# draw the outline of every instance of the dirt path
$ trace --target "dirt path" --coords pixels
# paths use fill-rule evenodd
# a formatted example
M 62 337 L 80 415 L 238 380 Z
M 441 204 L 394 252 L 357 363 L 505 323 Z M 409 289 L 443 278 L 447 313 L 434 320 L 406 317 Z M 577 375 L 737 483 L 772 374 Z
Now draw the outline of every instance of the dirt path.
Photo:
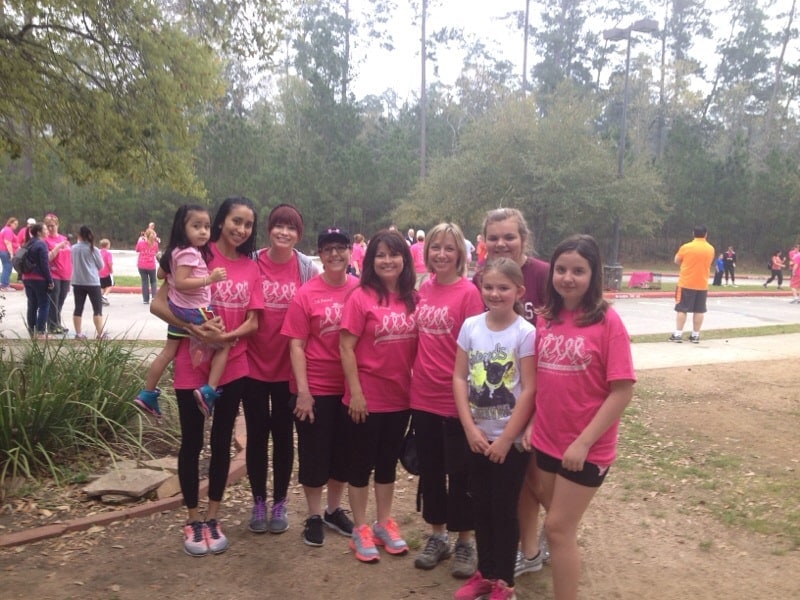
M 581 599 L 687 599 L 766 600 L 800 598 L 800 560 L 797 505 L 800 501 L 797 443 L 800 426 L 800 394 L 792 368 L 771 362 L 643 371 L 630 417 L 621 433 L 625 441 L 620 459 L 586 515 L 580 536 L 584 560 Z M 457 585 L 444 564 L 429 572 L 414 570 L 411 557 L 383 556 L 379 565 L 359 565 L 352 556 L 343 537 L 328 534 L 324 548 L 310 548 L 300 543 L 302 492 L 292 488 L 290 530 L 281 536 L 255 536 L 246 530 L 250 507 L 244 482 L 232 487 L 223 523 L 232 546 L 225 554 L 192 560 L 181 551 L 181 510 L 0 552 L 0 598 L 77 599 L 191 598 L 195 600 L 244 599 L 351 599 L 450 598 Z M 419 544 L 426 530 L 414 507 L 416 480 L 405 477 L 397 485 L 396 514 L 410 544 Z M 518 599 L 551 599 L 549 566 L 540 573 L 524 575 L 517 580 Z M 763 507 L 763 490 L 778 490 Z

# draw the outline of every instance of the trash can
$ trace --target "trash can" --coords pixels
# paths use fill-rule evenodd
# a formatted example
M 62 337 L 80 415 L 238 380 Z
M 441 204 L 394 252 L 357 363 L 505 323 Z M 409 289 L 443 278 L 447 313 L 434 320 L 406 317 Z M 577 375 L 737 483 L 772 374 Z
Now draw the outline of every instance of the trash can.
M 603 268 L 603 286 L 605 290 L 616 291 L 620 290 L 623 273 L 623 269 L 621 265 L 605 265 Z

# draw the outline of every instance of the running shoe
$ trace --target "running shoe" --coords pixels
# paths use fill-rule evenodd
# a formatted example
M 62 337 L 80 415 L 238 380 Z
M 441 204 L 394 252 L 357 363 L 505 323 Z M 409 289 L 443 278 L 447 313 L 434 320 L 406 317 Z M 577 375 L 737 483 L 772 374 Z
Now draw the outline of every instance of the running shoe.
M 195 520 L 194 522 L 187 524 L 183 527 L 184 541 L 184 550 L 186 554 L 195 557 L 205 556 L 209 550 L 208 545 L 206 541 L 204 523 Z
M 158 399 L 161 392 L 159 388 L 155 388 L 155 391 L 141 390 L 133 401 L 136 407 L 146 413 L 157 417 L 161 417 L 161 412 L 159 406 Z
M 318 515 L 313 515 L 305 521 L 302 537 L 305 544 L 314 547 L 321 547 L 324 543 L 323 519 Z
M 414 566 L 419 569 L 428 570 L 432 569 L 438 565 L 438 563 L 450 557 L 451 553 L 447 540 L 436 536 L 437 535 L 430 535 L 422 551 L 415 557 Z
M 352 535 L 353 527 L 353 523 L 344 510 L 340 508 L 338 508 L 331 513 L 325 510 L 322 518 L 325 525 L 343 535 L 349 537 Z
M 252 509 L 251 518 L 248 527 L 249 530 L 254 533 L 267 533 L 268 527 L 266 516 L 266 504 L 263 498 L 259 497 L 256 498 Z
M 400 536 L 398 525 L 391 517 L 386 522 L 382 524 L 375 522 L 372 529 L 373 531 L 374 543 L 384 547 L 389 554 L 398 555 L 404 554 L 408 552 L 408 546 L 404 539 Z
M 465 542 L 458 540 L 455 545 L 454 552 L 454 561 L 451 571 L 451 575 L 456 578 L 463 579 L 471 577 L 477 569 L 477 552 L 474 544 L 470 542 Z
M 492 589 L 488 597 L 488 600 L 515 600 L 516 598 L 513 587 L 509 587 L 505 581 L 500 578 L 493 583 Z
M 205 384 L 193 392 L 197 405 L 202 414 L 207 418 L 212 416 L 215 401 L 219 398 L 220 394 L 209 385 Z
M 268 527 L 269 533 L 278 534 L 285 532 L 289 528 L 289 524 L 287 514 L 287 499 L 283 497 L 283 499 L 273 504 L 269 521 Z
M 229 543 L 227 538 L 222 532 L 220 525 L 216 519 L 210 519 L 204 523 L 206 541 L 208 545 L 208 550 L 216 555 L 224 552 L 228 549 Z
M 541 550 L 531 559 L 526 558 L 521 550 L 517 552 L 515 564 L 514 575 L 516 577 L 526 573 L 537 572 L 543 569 L 543 554 Z
M 362 562 L 369 563 L 374 563 L 380 561 L 380 556 L 374 542 L 372 529 L 365 524 L 354 528 L 352 536 L 348 543 L 350 548 L 354 553 L 357 559 Z
M 480 572 L 476 571 L 454 594 L 454 600 L 476 600 L 492 592 L 494 586 L 494 582 L 484 578 Z

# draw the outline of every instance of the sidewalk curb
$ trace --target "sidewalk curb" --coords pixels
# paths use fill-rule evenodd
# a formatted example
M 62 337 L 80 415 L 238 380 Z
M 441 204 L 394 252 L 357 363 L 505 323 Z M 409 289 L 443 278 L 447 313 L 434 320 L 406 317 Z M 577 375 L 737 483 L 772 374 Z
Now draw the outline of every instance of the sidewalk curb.
M 115 522 L 144 517 L 160 512 L 175 510 L 183 505 L 183 494 L 160 500 L 150 501 L 122 510 L 106 512 L 79 518 L 60 523 L 51 524 L 0 536 L 0 549 L 28 544 L 74 532 L 86 530 L 95 526 L 106 526 Z M 245 455 L 246 443 L 246 430 L 243 417 L 238 416 L 234 426 L 234 436 L 235 444 L 239 451 L 231 460 L 227 481 L 227 486 L 241 479 L 246 473 Z M 203 497 L 208 492 L 208 478 L 200 480 L 199 496 Z

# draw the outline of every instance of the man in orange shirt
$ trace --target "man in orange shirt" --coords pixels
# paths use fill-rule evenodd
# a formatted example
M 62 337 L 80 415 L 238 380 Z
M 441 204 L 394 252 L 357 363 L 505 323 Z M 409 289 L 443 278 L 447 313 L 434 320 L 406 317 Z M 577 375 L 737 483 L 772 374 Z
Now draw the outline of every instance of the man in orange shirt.
M 673 260 L 679 267 L 679 277 L 675 293 L 676 329 L 667 341 L 682 343 L 682 333 L 688 313 L 693 313 L 693 329 L 688 341 L 695 343 L 699 343 L 701 329 L 707 307 L 708 280 L 710 267 L 714 260 L 715 250 L 707 241 L 707 228 L 701 225 L 695 227 L 693 231 L 694 239 L 680 247 Z

